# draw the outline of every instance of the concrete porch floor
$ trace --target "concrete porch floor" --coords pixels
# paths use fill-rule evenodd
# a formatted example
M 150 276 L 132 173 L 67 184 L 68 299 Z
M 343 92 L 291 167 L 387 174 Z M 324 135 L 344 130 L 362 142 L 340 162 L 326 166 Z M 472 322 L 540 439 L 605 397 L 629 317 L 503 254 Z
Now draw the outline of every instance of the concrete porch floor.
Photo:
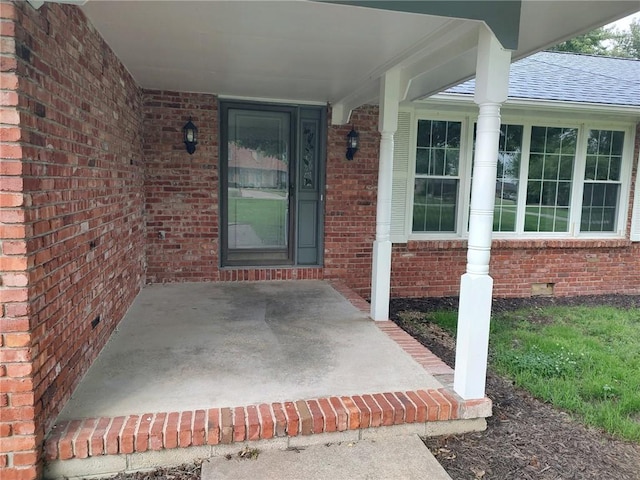
M 373 322 L 367 315 L 368 304 L 342 284 L 319 281 L 274 281 L 237 283 L 195 283 L 146 286 L 63 409 L 46 443 L 47 477 L 75 477 L 138 470 L 161 464 L 175 463 L 219 454 L 234 443 L 263 440 L 284 448 L 322 441 L 325 435 L 352 440 L 365 439 L 376 428 L 406 427 L 400 433 L 437 434 L 481 429 L 492 408 L 489 399 L 462 401 L 450 388 L 454 371 L 392 322 Z M 189 456 L 175 454 L 189 449 L 177 447 L 191 447 Z M 157 455 L 171 451 L 167 459 Z

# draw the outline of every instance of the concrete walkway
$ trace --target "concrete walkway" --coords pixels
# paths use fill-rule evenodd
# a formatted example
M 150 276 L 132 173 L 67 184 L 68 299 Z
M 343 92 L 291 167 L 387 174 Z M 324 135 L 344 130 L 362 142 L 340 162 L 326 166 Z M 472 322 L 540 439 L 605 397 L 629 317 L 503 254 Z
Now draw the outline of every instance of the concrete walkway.
M 365 440 L 312 446 L 286 450 L 268 450 L 260 452 L 255 459 L 243 458 L 235 455 L 228 459 L 224 457 L 212 458 L 202 465 L 202 480 L 372 480 L 376 479 L 385 480 L 451 480 L 451 478 L 432 455 L 417 435 L 380 438 L 376 440 Z
M 140 294 L 103 351 L 83 379 L 57 421 L 94 417 L 105 417 L 267 403 L 333 396 L 441 388 L 441 384 L 376 325 L 327 283 L 320 281 L 270 282 L 242 283 L 193 283 L 147 286 Z

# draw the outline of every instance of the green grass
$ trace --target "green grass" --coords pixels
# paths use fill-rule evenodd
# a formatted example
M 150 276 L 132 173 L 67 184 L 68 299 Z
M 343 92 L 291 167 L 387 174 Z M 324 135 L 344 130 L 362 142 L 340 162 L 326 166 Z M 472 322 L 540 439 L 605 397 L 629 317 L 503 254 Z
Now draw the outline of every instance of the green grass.
M 490 340 L 490 366 L 498 373 L 508 377 L 540 399 L 573 414 L 585 424 L 601 428 L 611 434 L 624 439 L 640 442 L 640 309 L 623 310 L 607 307 L 549 307 L 523 310 L 496 315 L 492 320 Z M 429 319 L 455 334 L 457 320 L 456 312 L 436 312 L 429 315 Z

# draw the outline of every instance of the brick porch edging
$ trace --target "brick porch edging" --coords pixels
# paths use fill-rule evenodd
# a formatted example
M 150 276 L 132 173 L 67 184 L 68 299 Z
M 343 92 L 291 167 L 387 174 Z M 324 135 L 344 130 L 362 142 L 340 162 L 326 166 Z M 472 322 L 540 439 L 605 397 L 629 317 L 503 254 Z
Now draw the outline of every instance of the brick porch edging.
M 457 420 L 466 420 L 491 416 L 491 399 L 463 400 L 446 385 L 454 371 L 425 347 L 392 322 L 376 322 L 377 326 L 418 362 L 430 374 L 441 380 L 444 388 L 330 397 L 289 402 L 171 412 L 151 413 L 140 415 L 95 418 L 67 421 L 56 425 L 45 441 L 45 461 L 82 459 L 104 455 L 128 454 L 179 448 L 222 445 L 248 441 L 267 440 L 280 437 L 292 437 L 398 425 Z M 330 282 L 333 287 L 359 309 L 368 312 L 368 303 L 341 282 Z
M 455 397 L 446 388 L 323 398 L 290 402 L 254 405 L 231 408 L 216 408 L 176 412 L 96 418 L 63 422 L 55 426 L 45 445 L 45 457 L 47 461 L 120 454 L 196 446 L 224 444 L 305 435 L 363 429 L 374 427 L 487 417 L 491 408 L 489 399 L 463 401 Z

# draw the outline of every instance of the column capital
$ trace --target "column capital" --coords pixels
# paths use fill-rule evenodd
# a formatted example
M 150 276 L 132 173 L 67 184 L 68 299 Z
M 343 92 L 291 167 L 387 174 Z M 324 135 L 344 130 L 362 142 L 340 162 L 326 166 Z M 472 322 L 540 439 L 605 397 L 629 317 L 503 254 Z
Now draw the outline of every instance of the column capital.
M 511 51 L 504 49 L 493 33 L 486 27 L 480 27 L 476 70 L 476 80 L 474 100 L 476 104 L 503 103 L 507 98 L 508 94 L 509 74 L 511 59 Z

